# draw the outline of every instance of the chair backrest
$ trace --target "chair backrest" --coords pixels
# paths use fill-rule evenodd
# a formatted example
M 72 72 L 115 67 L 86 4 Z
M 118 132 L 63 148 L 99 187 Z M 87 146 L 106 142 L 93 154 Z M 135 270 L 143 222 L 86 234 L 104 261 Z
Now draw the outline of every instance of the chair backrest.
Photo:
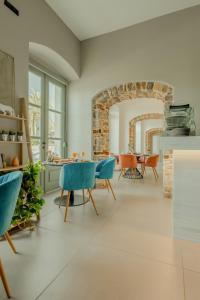
M 120 154 L 119 157 L 119 162 L 120 166 L 122 169 L 125 168 L 137 168 L 137 159 L 135 155 L 131 154 Z
M 147 158 L 145 165 L 151 167 L 156 168 L 159 160 L 159 155 L 157 154 L 153 155 L 151 155 L 151 156 Z
M 115 158 L 113 157 L 111 157 L 107 159 L 100 162 L 100 166 L 99 169 L 97 165 L 97 170 L 95 171 L 99 172 L 99 174 L 98 178 L 103 179 L 112 179 L 113 177 L 114 170 L 115 166 Z
M 21 186 L 22 178 L 22 172 L 18 171 L 14 172 L 13 172 L 0 176 L 0 236 L 1 236 L 7 231 L 10 226 L 14 212 L 16 205 L 17 200 Z
M 78 190 L 85 189 L 93 188 L 95 183 L 95 172 L 96 166 L 95 162 L 79 162 L 75 163 L 72 163 L 63 165 L 61 169 L 60 175 L 60 179 L 59 183 L 61 188 L 68 191 Z

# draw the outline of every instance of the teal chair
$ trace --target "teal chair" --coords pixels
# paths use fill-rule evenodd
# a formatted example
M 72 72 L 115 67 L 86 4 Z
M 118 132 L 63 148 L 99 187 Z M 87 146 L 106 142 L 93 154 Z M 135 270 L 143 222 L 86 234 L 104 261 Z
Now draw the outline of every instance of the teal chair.
M 75 163 L 72 163 L 64 165 L 61 169 L 60 176 L 59 184 L 62 190 L 61 191 L 61 200 L 62 200 L 64 193 L 64 191 L 68 191 L 68 194 L 66 204 L 65 214 L 64 218 L 64 222 L 66 222 L 68 207 L 69 207 L 69 203 L 71 191 L 82 190 L 86 189 L 88 191 L 89 195 L 89 199 L 91 200 L 97 215 L 98 215 L 98 213 L 92 194 L 92 190 L 95 184 L 95 174 L 96 164 L 93 162 L 79 162 Z
M 95 176 L 96 179 L 104 179 L 106 183 L 108 189 L 108 191 L 110 187 L 110 189 L 115 200 L 116 200 L 116 198 L 110 181 L 113 177 L 115 165 L 115 159 L 114 157 L 110 157 L 110 158 L 100 161 L 96 167 L 96 171 Z
M 14 252 L 16 254 L 16 250 L 10 236 L 7 231 L 9 229 L 16 205 L 16 203 L 19 193 L 21 185 L 22 179 L 22 172 L 17 171 L 17 172 L 8 173 L 8 174 L 1 176 L 0 177 L 0 236 L 4 236 L 5 238 L 8 242 Z M 8 298 L 10 298 L 10 292 L 5 274 L 1 260 L 0 261 L 0 275 Z

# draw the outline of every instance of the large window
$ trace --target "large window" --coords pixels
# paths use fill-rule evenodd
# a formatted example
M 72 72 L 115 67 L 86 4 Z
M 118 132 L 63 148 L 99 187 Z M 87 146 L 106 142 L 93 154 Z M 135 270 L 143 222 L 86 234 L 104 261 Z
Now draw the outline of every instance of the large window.
M 66 90 L 65 86 L 58 81 L 35 69 L 31 68 L 29 71 L 29 111 L 30 131 L 32 144 L 32 148 L 34 161 L 41 160 L 45 160 L 49 150 L 53 153 L 58 156 L 63 156 L 65 153 L 65 132 L 66 118 L 65 109 L 66 111 L 65 98 Z

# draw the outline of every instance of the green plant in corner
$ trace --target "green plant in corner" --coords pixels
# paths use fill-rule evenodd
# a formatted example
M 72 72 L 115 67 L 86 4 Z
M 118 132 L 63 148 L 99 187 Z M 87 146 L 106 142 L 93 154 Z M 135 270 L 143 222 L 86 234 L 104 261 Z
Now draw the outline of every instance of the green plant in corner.
M 32 162 L 28 163 L 23 172 L 23 177 L 22 184 L 17 203 L 14 215 L 12 220 L 12 224 L 15 225 L 21 222 L 25 222 L 30 220 L 33 215 L 39 215 L 41 209 L 45 202 L 43 198 L 42 199 L 43 192 L 42 188 L 38 185 L 40 174 L 43 169 L 42 163 L 40 161 L 36 163 Z

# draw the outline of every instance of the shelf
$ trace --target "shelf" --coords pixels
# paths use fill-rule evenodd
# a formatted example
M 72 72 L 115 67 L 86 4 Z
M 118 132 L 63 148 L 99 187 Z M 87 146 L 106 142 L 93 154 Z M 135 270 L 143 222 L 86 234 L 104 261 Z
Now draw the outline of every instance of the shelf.
M 13 144 L 28 144 L 31 142 L 23 141 L 0 141 L 0 143 L 3 143 L 10 144 L 8 143 Z
M 16 167 L 12 166 L 8 166 L 4 168 L 0 169 L 0 172 L 4 172 L 18 170 L 22 169 L 26 166 L 24 165 L 20 165 Z
M 0 118 L 5 119 L 7 119 L 19 121 L 25 121 L 26 119 L 22 117 L 13 116 L 9 115 L 0 114 Z

